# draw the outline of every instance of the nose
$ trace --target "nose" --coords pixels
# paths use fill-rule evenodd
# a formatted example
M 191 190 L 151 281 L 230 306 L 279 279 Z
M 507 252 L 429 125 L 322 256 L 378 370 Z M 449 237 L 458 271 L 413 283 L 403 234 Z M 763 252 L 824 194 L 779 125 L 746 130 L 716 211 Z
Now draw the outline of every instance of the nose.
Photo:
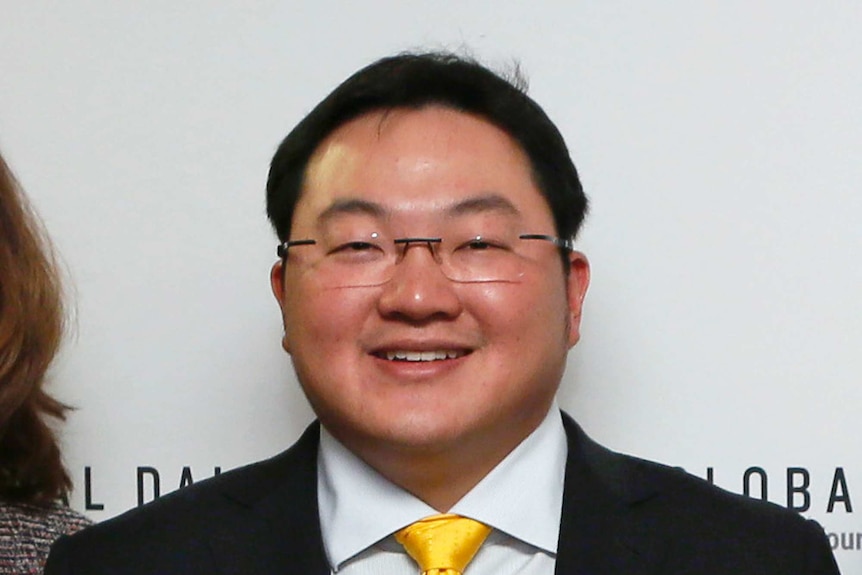
M 381 315 L 388 318 L 395 318 L 412 322 L 423 322 L 435 319 L 450 319 L 458 316 L 462 310 L 461 298 L 452 281 L 444 275 L 434 254 L 432 244 L 427 242 L 412 242 L 404 245 L 402 257 L 395 268 L 393 277 L 383 287 L 383 291 L 378 301 L 378 308 Z

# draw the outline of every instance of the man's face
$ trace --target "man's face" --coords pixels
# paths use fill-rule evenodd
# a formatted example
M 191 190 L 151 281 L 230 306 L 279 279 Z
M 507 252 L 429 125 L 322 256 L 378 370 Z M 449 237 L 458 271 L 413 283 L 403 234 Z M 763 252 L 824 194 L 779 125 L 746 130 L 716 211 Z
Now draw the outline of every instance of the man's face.
M 463 283 L 448 279 L 426 243 L 409 244 L 387 282 L 359 287 L 338 286 L 339 279 L 318 265 L 325 252 L 319 245 L 292 247 L 284 269 L 279 261 L 272 270 L 273 290 L 282 307 L 285 331 L 283 346 L 290 353 L 301 385 L 322 423 L 344 444 L 361 456 L 375 457 L 386 453 L 446 450 L 464 446 L 513 448 L 541 422 L 561 381 L 568 349 L 577 342 L 582 299 L 589 279 L 586 259 L 577 253 L 571 255 L 571 270 L 566 278 L 557 248 L 548 242 L 521 240 L 516 246 L 524 259 L 515 281 Z M 294 213 L 291 239 L 319 239 L 348 230 L 383 230 L 386 238 L 444 237 L 453 229 L 496 223 L 520 233 L 556 235 L 551 211 L 533 182 L 527 157 L 506 133 L 479 118 L 438 106 L 419 109 L 369 113 L 338 128 L 318 147 L 309 164 L 304 187 Z

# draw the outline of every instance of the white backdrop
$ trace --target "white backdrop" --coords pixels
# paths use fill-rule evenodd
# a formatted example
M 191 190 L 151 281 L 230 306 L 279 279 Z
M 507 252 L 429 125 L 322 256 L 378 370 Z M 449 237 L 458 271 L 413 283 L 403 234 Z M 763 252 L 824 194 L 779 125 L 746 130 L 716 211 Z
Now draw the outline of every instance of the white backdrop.
M 593 205 L 580 245 L 594 264 L 582 342 L 572 354 L 560 401 L 594 437 L 610 447 L 683 467 L 740 493 L 747 469 L 761 467 L 771 501 L 804 509 L 831 533 L 844 573 L 862 573 L 862 457 L 860 451 L 862 288 L 862 160 L 862 4 L 853 1 L 599 2 L 415 2 L 155 1 L 71 0 L 67 2 L 0 0 L 0 147 L 44 218 L 69 269 L 76 325 L 54 372 L 54 392 L 78 407 L 65 429 L 66 459 L 78 487 L 70 503 L 100 521 L 153 497 L 156 473 L 162 495 L 187 482 L 276 453 L 291 443 L 312 417 L 279 345 L 279 316 L 267 282 L 276 244 L 264 216 L 263 189 L 270 156 L 285 133 L 347 74 L 378 57 L 407 48 L 469 48 L 487 63 L 503 66 L 518 58 L 531 80 L 531 92 L 565 133 Z M 761 476 L 750 472 L 751 495 L 760 496 Z

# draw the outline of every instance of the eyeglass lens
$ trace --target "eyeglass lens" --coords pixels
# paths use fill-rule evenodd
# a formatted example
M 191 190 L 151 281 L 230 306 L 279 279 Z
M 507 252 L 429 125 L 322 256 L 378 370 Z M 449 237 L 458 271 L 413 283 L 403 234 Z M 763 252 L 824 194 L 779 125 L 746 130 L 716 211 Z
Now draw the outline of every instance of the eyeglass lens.
M 308 268 L 324 287 L 357 287 L 382 285 L 393 278 L 401 261 L 407 257 L 429 257 L 420 255 L 407 255 L 416 249 L 427 250 L 447 278 L 458 283 L 519 282 L 530 259 L 523 253 L 526 240 L 545 240 L 556 242 L 555 238 L 538 234 L 519 234 L 506 225 L 486 225 L 482 227 L 456 227 L 445 230 L 445 234 L 439 237 L 395 237 L 389 232 L 364 230 L 355 226 L 341 226 L 328 229 L 314 243 L 304 240 L 290 243 L 291 260 Z

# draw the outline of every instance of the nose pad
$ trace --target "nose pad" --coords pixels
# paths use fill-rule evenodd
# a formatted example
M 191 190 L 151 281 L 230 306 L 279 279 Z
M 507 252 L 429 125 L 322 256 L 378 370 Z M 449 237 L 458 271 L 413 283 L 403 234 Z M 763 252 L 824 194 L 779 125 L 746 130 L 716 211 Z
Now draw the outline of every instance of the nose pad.
M 435 261 L 440 265 L 441 261 L 436 249 L 438 245 L 442 243 L 442 238 L 424 238 L 418 237 L 416 238 L 399 238 L 394 240 L 395 245 L 400 247 L 400 252 L 398 256 L 398 261 L 399 263 L 405 258 L 410 247 L 417 245 L 423 245 L 427 247 Z
M 442 259 L 437 248 L 442 242 L 442 238 L 424 237 L 418 237 L 414 238 L 401 238 L 393 240 L 395 244 L 399 249 L 396 262 L 393 272 L 396 277 L 401 273 L 406 273 L 415 274 L 415 271 L 407 270 L 402 270 L 402 268 L 411 268 L 419 265 L 423 276 L 431 268 L 436 267 L 437 269 L 431 271 L 444 275 L 442 267 Z M 408 256 L 412 248 L 420 248 L 419 253 L 423 247 L 427 249 L 431 258 L 430 262 L 420 254 L 414 256 L 414 261 L 417 257 L 421 260 L 417 262 L 407 262 Z
M 382 314 L 407 317 L 413 320 L 423 320 L 436 315 L 450 317 L 457 316 L 461 309 L 460 299 L 451 281 L 443 272 L 439 255 L 435 247 L 442 242 L 440 238 L 405 238 L 395 240 L 396 244 L 402 247 L 398 262 L 393 271 L 393 276 L 385 285 L 385 289 L 379 300 L 379 307 Z M 410 257 L 410 247 L 428 248 L 430 259 L 422 254 L 423 250 L 413 250 L 414 254 Z
M 414 265 L 418 265 L 429 269 L 436 266 L 438 270 L 433 270 L 448 278 L 443 269 L 443 260 L 439 252 L 438 246 L 442 243 L 442 238 L 428 237 L 414 237 L 410 238 L 398 238 L 393 241 L 398 251 L 396 257 L 396 262 L 392 271 L 394 277 L 402 273 L 401 268 L 408 268 Z M 411 248 L 423 248 L 427 248 L 432 260 L 430 261 L 425 260 L 420 254 L 414 258 L 419 257 L 421 261 L 418 263 L 408 263 L 405 261 L 408 257 Z M 428 270 L 422 269 L 423 273 Z

